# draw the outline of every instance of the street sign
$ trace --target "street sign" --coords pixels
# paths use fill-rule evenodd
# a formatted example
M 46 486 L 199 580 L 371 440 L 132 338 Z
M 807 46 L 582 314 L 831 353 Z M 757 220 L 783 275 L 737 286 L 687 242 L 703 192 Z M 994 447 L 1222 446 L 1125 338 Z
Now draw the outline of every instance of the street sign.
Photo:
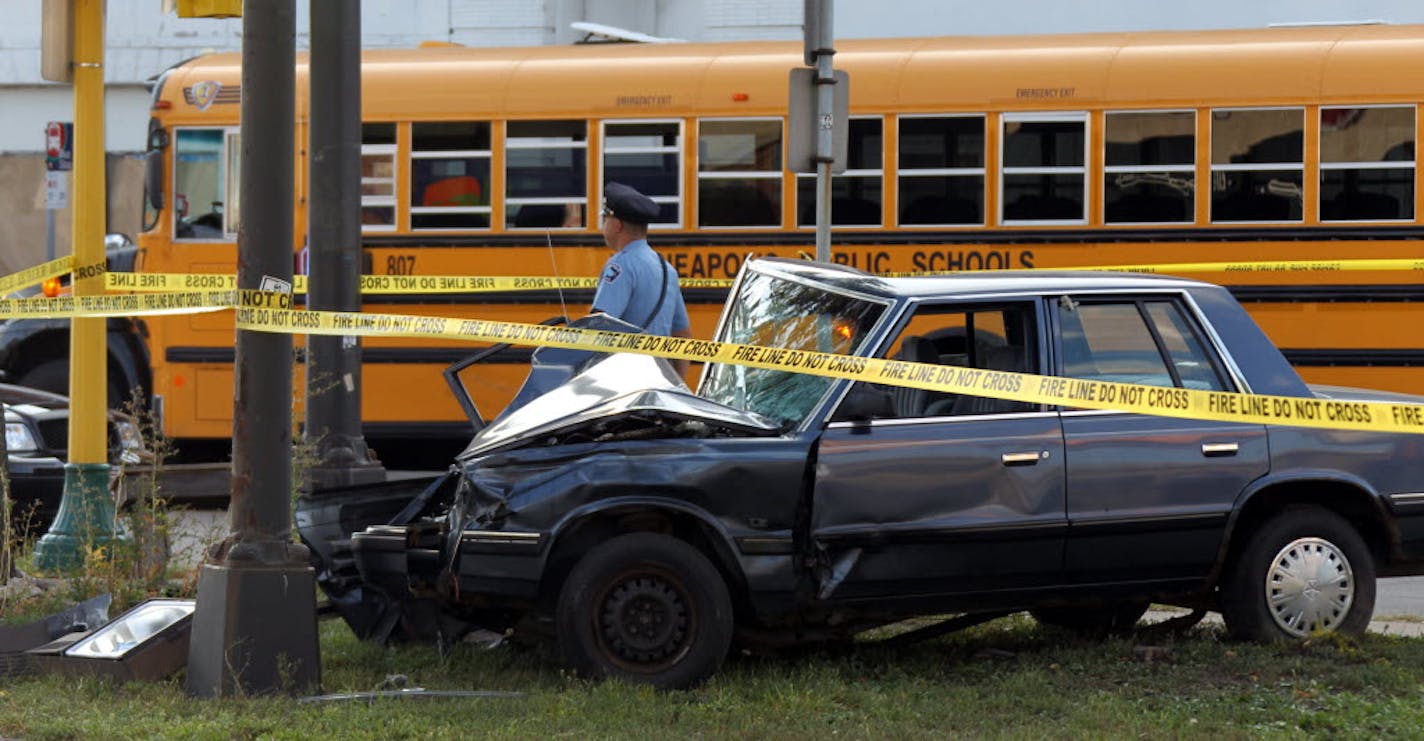
M 793 68 L 790 72 L 787 141 L 787 166 L 792 172 L 817 173 L 817 139 L 819 130 L 823 128 L 832 130 L 832 173 L 842 173 L 847 169 L 848 151 L 848 111 L 849 89 L 848 73 L 843 70 L 834 70 L 833 109 L 828 115 L 817 111 L 815 77 L 818 71 L 808 68 Z
M 46 171 L 45 206 L 48 211 L 68 209 L 69 203 L 68 183 L 69 178 L 67 173 L 62 171 Z
M 52 173 L 73 170 L 73 126 L 72 122 L 49 121 L 46 126 L 45 134 L 46 170 Z

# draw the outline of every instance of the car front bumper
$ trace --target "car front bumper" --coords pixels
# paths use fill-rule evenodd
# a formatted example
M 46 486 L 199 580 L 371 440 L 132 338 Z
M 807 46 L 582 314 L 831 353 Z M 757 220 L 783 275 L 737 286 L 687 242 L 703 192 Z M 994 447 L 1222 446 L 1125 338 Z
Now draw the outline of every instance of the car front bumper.
M 12 501 L 12 523 L 24 535 L 39 535 L 47 531 L 57 513 L 62 498 L 64 485 L 64 462 L 54 457 L 30 457 L 12 454 L 8 459 L 10 490 Z
M 447 559 L 442 551 L 446 534 L 431 522 L 412 525 L 388 525 L 372 526 L 352 536 L 352 553 L 363 582 L 398 600 L 440 594 L 455 601 L 485 606 L 526 603 L 538 596 L 547 538 L 543 533 L 476 530 L 462 532 L 455 547 L 458 551 L 453 559 Z

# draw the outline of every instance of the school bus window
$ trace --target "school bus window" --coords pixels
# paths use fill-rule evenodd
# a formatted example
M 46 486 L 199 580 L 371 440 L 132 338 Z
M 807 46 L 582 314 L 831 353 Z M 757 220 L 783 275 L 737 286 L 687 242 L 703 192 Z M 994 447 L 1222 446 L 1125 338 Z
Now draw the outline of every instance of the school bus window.
M 395 229 L 396 179 L 395 160 L 396 156 L 395 125 L 391 123 L 369 123 L 362 126 L 362 143 L 360 163 L 361 173 L 361 218 L 363 231 L 385 231 Z
M 1249 221 L 1254 222 L 1283 221 L 1300 221 L 1303 217 L 1303 133 L 1304 111 L 1301 107 L 1275 109 L 1214 109 L 1211 114 L 1212 188 L 1211 219 L 1217 222 Z
M 1190 111 L 1166 111 L 1162 112 L 1110 112 L 1105 115 L 1104 220 L 1108 223 L 1180 223 L 1193 221 L 1194 215 L 1195 114 Z
M 505 160 L 506 186 L 506 224 L 512 228 L 569 228 L 585 226 L 587 154 L 587 123 L 581 120 L 507 122 Z
M 411 165 L 410 216 L 412 229 L 483 229 L 490 227 L 490 204 L 487 190 L 491 165 L 491 123 L 484 121 L 461 122 L 416 122 L 411 125 Z
M 1411 220 L 1414 216 L 1415 144 L 1415 109 L 1411 106 L 1388 107 L 1320 108 L 1320 213 L 1322 221 Z
M 982 225 L 984 221 L 985 167 L 985 115 L 961 116 L 901 116 L 898 121 L 898 223 L 902 225 Z
M 228 238 L 235 238 L 239 228 L 241 191 L 240 183 L 241 161 L 240 132 L 230 129 L 224 133 L 224 143 L 226 155 L 225 190 L 227 197 L 224 203 L 215 205 L 216 210 L 221 212 L 224 235 Z
M 660 216 L 651 227 L 677 227 L 681 225 L 681 187 L 682 181 L 681 148 L 681 121 L 644 121 L 640 122 L 606 122 L 603 131 L 603 180 L 631 185 L 660 206 Z
M 232 239 L 224 233 L 223 207 L 226 200 L 227 179 L 226 175 L 225 130 L 221 128 L 181 129 L 176 130 L 174 152 L 174 182 L 175 239 L 219 240 Z
M 704 119 L 699 122 L 698 201 L 698 225 L 704 227 L 779 226 L 781 222 L 782 162 L 782 121 L 778 119 Z
M 1002 214 L 1004 222 L 1080 222 L 1085 219 L 1087 114 L 1006 114 L 1003 118 L 1001 185 Z
M 832 177 L 832 224 L 836 226 L 879 226 L 882 220 L 883 184 L 883 118 L 851 118 L 848 122 L 847 171 Z M 813 174 L 799 174 L 797 180 L 797 210 L 799 226 L 815 226 L 816 178 Z

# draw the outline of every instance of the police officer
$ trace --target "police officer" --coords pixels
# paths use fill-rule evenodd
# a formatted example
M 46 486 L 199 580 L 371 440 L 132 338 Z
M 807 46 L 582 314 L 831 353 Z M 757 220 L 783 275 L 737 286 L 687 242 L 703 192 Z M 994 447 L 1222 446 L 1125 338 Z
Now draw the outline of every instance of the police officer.
M 604 313 L 640 327 L 649 334 L 690 337 L 690 326 L 676 270 L 654 251 L 646 240 L 648 224 L 657 218 L 660 210 L 656 203 L 633 188 L 611 181 L 605 186 L 602 232 L 606 245 L 616 252 L 605 262 L 591 311 Z M 675 359 L 672 364 L 679 375 L 684 375 L 689 361 Z

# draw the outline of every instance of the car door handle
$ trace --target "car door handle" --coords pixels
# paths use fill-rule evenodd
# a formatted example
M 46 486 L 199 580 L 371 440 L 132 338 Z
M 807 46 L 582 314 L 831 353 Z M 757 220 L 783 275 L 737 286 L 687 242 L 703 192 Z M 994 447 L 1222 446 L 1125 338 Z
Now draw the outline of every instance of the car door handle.
M 1042 458 L 1046 458 L 1048 454 L 1045 450 L 1044 452 L 1027 452 L 1005 453 L 1001 455 L 1001 462 L 1006 466 L 1017 466 L 1034 465 Z
M 1207 457 L 1214 457 L 1235 456 L 1239 449 L 1238 443 L 1204 443 L 1201 447 L 1202 454 Z

